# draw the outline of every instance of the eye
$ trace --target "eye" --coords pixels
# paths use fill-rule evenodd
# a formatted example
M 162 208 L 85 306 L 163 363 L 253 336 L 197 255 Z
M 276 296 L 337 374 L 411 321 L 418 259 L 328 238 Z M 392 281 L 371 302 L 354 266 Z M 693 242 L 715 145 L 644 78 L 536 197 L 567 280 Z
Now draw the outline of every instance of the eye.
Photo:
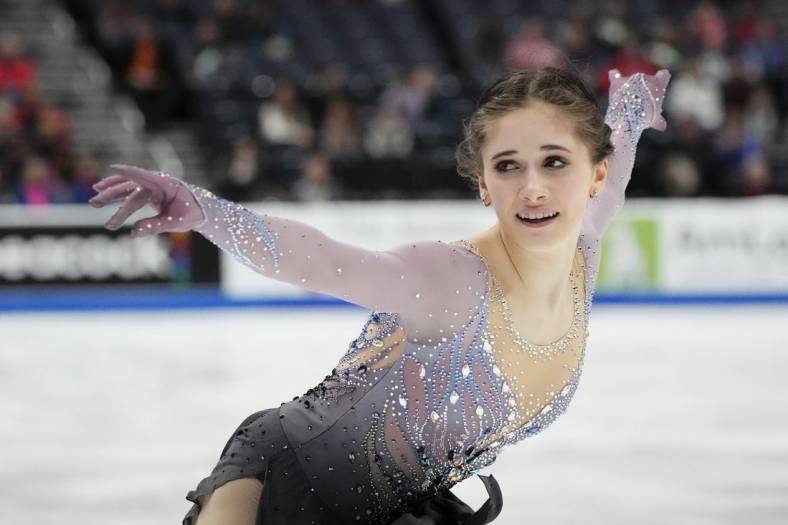
M 511 161 L 507 160 L 506 160 L 498 162 L 495 166 L 495 171 L 501 172 L 512 171 L 512 169 L 505 169 L 506 164 L 507 165 L 514 165 L 515 163 Z
M 546 165 L 556 161 L 561 163 L 561 165 L 557 165 L 547 166 L 551 168 L 558 169 L 562 168 L 568 164 L 564 159 L 560 157 L 552 156 L 553 157 L 548 157 L 546 161 Z

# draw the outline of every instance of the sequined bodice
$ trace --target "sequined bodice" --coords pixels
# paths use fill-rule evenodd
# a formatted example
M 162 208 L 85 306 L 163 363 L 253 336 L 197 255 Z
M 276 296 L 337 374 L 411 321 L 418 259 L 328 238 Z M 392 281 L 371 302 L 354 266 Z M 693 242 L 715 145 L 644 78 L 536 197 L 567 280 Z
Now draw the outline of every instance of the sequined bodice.
M 364 483 L 358 480 L 357 486 L 372 486 L 380 496 L 373 516 L 383 517 L 395 512 L 402 501 L 418 498 L 442 488 L 448 488 L 494 462 L 503 447 L 541 432 L 565 411 L 577 387 L 582 363 L 587 320 L 584 270 L 580 253 L 575 259 L 571 277 L 574 294 L 574 316 L 570 331 L 552 345 L 528 345 L 513 329 L 501 287 L 477 248 L 464 239 L 446 245 L 447 250 L 460 250 L 483 262 L 481 280 L 487 284 L 461 325 L 431 343 L 409 338 L 408 330 L 396 312 L 373 312 L 338 364 L 317 389 L 311 389 L 306 395 L 283 406 L 283 425 L 298 442 L 303 442 L 311 458 L 321 447 L 339 439 L 345 449 L 333 469 L 350 469 L 342 477 L 352 479 L 357 457 L 371 460 L 364 469 Z M 324 420 L 309 424 L 303 414 L 321 414 Z M 343 461 L 346 454 L 355 460 Z
M 206 218 L 195 230 L 262 275 L 347 300 L 373 312 L 334 369 L 318 385 L 280 407 L 280 421 L 313 488 L 338 512 L 354 522 L 383 523 L 414 501 L 451 486 L 493 462 L 505 446 L 542 432 L 566 409 L 577 388 L 583 364 L 589 317 L 599 263 L 601 235 L 624 199 L 638 137 L 660 112 L 662 98 L 659 83 L 648 83 L 641 73 L 625 79 L 611 73 L 611 102 L 605 120 L 610 126 L 615 147 L 602 193 L 589 202 L 579 236 L 570 279 L 574 293 L 574 317 L 568 333 L 550 345 L 532 345 L 516 330 L 502 288 L 478 250 L 469 242 L 418 241 L 380 252 L 336 241 L 315 228 L 299 221 L 259 214 L 189 184 Z
M 507 396 L 506 403 L 513 408 L 507 415 L 508 423 L 489 439 L 494 443 L 499 435 L 504 438 L 510 437 L 507 442 L 516 441 L 527 435 L 537 433 L 535 416 L 540 413 L 547 414 L 553 410 L 553 402 L 570 395 L 579 378 L 587 333 L 587 321 L 585 297 L 585 270 L 582 264 L 582 254 L 579 248 L 574 259 L 570 279 L 573 295 L 573 314 L 570 329 L 558 339 L 549 344 L 539 345 L 528 342 L 515 327 L 503 288 L 485 260 L 490 280 L 491 300 L 485 305 L 487 320 L 483 343 L 483 348 L 493 362 L 493 371 L 504 378 L 501 393 Z M 463 245 L 484 259 L 477 247 L 467 240 L 461 240 L 456 243 Z

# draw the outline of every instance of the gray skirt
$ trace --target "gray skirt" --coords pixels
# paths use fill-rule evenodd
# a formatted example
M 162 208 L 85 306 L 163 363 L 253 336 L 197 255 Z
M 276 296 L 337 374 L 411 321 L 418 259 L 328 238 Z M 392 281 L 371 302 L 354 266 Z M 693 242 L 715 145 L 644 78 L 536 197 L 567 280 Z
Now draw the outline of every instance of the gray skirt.
M 200 481 L 195 489 L 188 492 L 185 498 L 194 504 L 183 519 L 183 525 L 194 525 L 200 510 L 199 497 L 209 495 L 217 488 L 230 481 L 242 478 L 256 478 L 264 485 L 254 525 L 292 525 L 296 524 L 345 525 L 348 519 L 334 512 L 330 501 L 325 501 L 318 496 L 301 467 L 297 457 L 281 426 L 279 408 L 264 409 L 248 416 L 231 435 L 210 475 Z M 499 515 L 502 505 L 502 497 L 498 483 L 493 476 L 480 476 L 489 497 L 479 510 L 475 511 L 447 489 L 414 502 L 408 511 L 390 521 L 390 525 L 481 525 L 492 522 Z

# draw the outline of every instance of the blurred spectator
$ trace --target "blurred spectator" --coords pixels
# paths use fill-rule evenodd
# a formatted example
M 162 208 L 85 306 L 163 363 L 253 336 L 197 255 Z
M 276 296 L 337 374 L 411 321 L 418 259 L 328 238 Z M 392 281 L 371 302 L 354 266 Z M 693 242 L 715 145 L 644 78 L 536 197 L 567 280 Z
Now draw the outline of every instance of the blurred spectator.
M 727 110 L 743 111 L 748 106 L 751 93 L 756 84 L 760 81 L 746 66 L 742 61 L 735 59 L 730 61 L 730 75 L 727 80 L 722 86 L 724 103 Z
M 16 199 L 9 195 L 15 185 L 14 179 L 21 164 L 24 151 L 22 147 L 19 122 L 16 117 L 13 105 L 9 99 L 0 98 L 0 202 Z
M 645 185 L 632 187 L 636 195 L 756 194 L 764 189 L 783 187 L 781 142 L 788 136 L 788 69 L 785 40 L 771 5 L 753 1 L 696 0 L 682 13 L 683 5 L 609 0 L 594 6 L 576 0 L 563 3 L 565 10 L 546 19 L 536 15 L 521 21 L 513 15 L 512 2 L 464 3 L 460 8 L 447 1 L 431 3 L 432 19 L 449 27 L 420 27 L 426 38 L 440 41 L 435 59 L 375 40 L 382 53 L 356 53 L 357 37 L 351 25 L 317 28 L 314 14 L 340 9 L 354 20 L 372 21 L 370 3 L 360 0 L 324 0 L 305 10 L 287 4 L 241 0 L 203 0 L 198 4 L 182 0 L 66 0 L 70 4 L 84 4 L 80 9 L 97 40 L 115 68 L 129 69 L 130 42 L 137 42 L 137 65 L 159 61 L 159 46 L 180 50 L 180 60 L 173 69 L 190 79 L 189 86 L 199 97 L 199 135 L 208 163 L 221 158 L 227 174 L 233 161 L 248 168 L 255 153 L 276 170 L 265 168 L 264 185 L 285 191 L 303 170 L 299 163 L 305 150 L 318 150 L 332 165 L 339 160 L 349 173 L 367 173 L 378 159 L 391 159 L 394 165 L 417 150 L 410 160 L 416 170 L 448 170 L 435 181 L 449 181 L 452 162 L 434 163 L 455 146 L 461 132 L 460 120 L 470 112 L 481 81 L 485 86 L 505 68 L 568 66 L 596 88 L 600 99 L 607 98 L 609 69 L 617 68 L 624 75 L 667 68 L 674 74 L 665 108 L 669 128 L 656 142 L 643 141 L 638 151 Z M 20 168 L 7 169 L 41 148 L 40 134 L 55 138 L 58 120 L 23 89 L 11 114 L 22 131 L 2 137 L 0 168 L 18 180 Z M 404 23 L 416 10 L 412 3 L 395 0 L 385 8 Z M 141 39 L 136 19 L 150 20 L 166 38 Z M 257 128 L 262 151 L 238 138 Z M 52 159 L 51 163 L 67 178 L 76 168 Z M 464 61 L 457 46 L 470 44 L 475 61 Z M 252 171 L 238 168 L 236 180 L 241 183 Z M 403 79 L 389 82 L 392 73 L 405 71 Z
M 22 91 L 15 108 L 15 118 L 20 134 L 18 143 L 23 157 L 29 154 L 34 154 L 44 157 L 58 173 L 65 175 L 71 169 L 73 158 L 72 132 L 69 117 L 65 112 L 44 100 L 39 87 L 37 83 L 32 83 Z M 21 169 L 21 161 L 16 168 Z
M 765 156 L 763 145 L 755 136 L 746 129 L 744 116 L 741 110 L 735 109 L 728 112 L 714 144 L 718 170 L 717 175 L 722 178 L 723 191 L 729 196 L 751 196 L 763 194 L 769 190 L 771 175 Z
M 705 130 L 713 130 L 719 127 L 724 117 L 724 112 L 721 87 L 712 79 L 704 77 L 702 72 L 695 61 L 689 60 L 686 70 L 678 74 L 675 79 L 671 79 L 670 92 L 665 102 L 665 110 L 671 117 L 683 120 L 693 117 Z
M 125 58 L 125 48 L 129 39 L 133 38 L 133 28 L 138 12 L 132 4 L 126 0 L 108 0 L 91 5 L 91 8 L 100 10 L 95 16 L 97 26 L 95 31 L 102 52 L 112 68 L 117 73 L 122 72 Z
M 698 166 L 690 157 L 682 153 L 674 152 L 666 154 L 662 162 L 661 171 L 659 176 L 662 184 L 662 196 L 669 197 L 690 197 L 698 195 L 702 188 L 702 177 L 699 171 Z
M 23 56 L 17 34 L 5 32 L 0 34 L 0 95 L 5 93 L 12 96 L 31 85 L 35 77 L 35 68 L 30 60 Z
M 26 134 L 32 135 L 38 115 L 46 105 L 44 98 L 38 83 L 32 83 L 24 88 L 20 93 L 15 106 L 15 119 L 19 125 L 24 129 Z
M 3 33 L 0 37 L 0 202 L 14 202 L 38 205 L 73 201 L 74 197 L 67 181 L 73 176 L 75 167 L 74 159 L 76 154 L 73 146 L 72 131 L 69 114 L 44 98 L 36 77 L 36 67 L 32 61 L 22 55 L 19 37 L 12 33 Z
M 728 31 L 725 19 L 716 3 L 709 0 L 702 0 L 695 7 L 686 21 L 685 26 L 686 36 L 689 41 L 690 52 L 697 55 L 698 64 L 705 77 L 715 79 L 720 83 L 724 83 L 730 75 L 728 59 L 725 55 Z
M 319 150 L 331 160 L 354 158 L 359 156 L 361 147 L 361 136 L 356 113 L 349 100 L 343 96 L 332 100 L 329 104 L 319 135 Z
M 733 8 L 733 20 L 730 24 L 730 33 L 736 44 L 745 44 L 752 41 L 755 37 L 756 29 L 762 18 L 759 5 L 751 0 L 739 0 Z
M 262 161 L 260 157 L 260 149 L 253 139 L 243 135 L 235 141 L 229 158 L 223 163 L 224 165 L 221 169 L 222 176 L 217 185 L 217 191 L 227 198 L 236 201 L 247 202 L 259 197 L 256 192 L 262 175 Z
M 652 32 L 653 40 L 643 46 L 644 52 L 649 59 L 656 64 L 673 72 L 680 71 L 682 67 L 683 53 L 680 47 L 680 36 L 677 26 L 673 21 L 666 17 L 658 17 L 653 21 Z
M 179 41 L 187 36 L 195 22 L 196 14 L 193 8 L 187 0 L 155 0 L 152 10 L 152 15 L 159 25 L 164 36 L 171 41 Z
M 315 122 L 321 122 L 325 120 L 329 105 L 333 100 L 344 98 L 353 106 L 354 113 L 357 113 L 357 100 L 349 98 L 348 92 L 349 74 L 347 66 L 341 63 L 330 63 L 323 67 L 313 76 L 308 79 L 305 84 L 305 96 L 304 101 Z
M 250 6 L 246 15 L 253 32 L 254 38 L 263 41 L 275 35 L 281 35 L 282 31 L 281 17 L 278 16 L 273 4 L 268 2 L 255 2 Z
M 673 138 L 663 149 L 660 155 L 662 159 L 661 171 L 657 175 L 660 185 L 659 196 L 674 197 L 688 197 L 698 195 L 718 195 L 723 193 L 721 177 L 716 174 L 716 167 L 712 144 L 713 131 L 704 129 L 692 115 L 685 116 L 670 116 L 671 127 L 667 132 Z M 699 180 L 695 180 L 696 174 Z
M 296 87 L 292 82 L 284 80 L 276 85 L 272 99 L 262 104 L 258 114 L 258 121 L 260 134 L 263 139 L 271 144 L 288 145 L 295 145 L 306 148 L 314 142 L 314 131 L 312 127 L 310 115 L 302 105 Z
M 363 139 L 365 149 L 368 155 L 373 158 L 402 158 L 408 156 L 413 148 L 413 135 L 403 117 L 393 109 L 381 108 L 370 122 Z
M 628 40 L 632 40 L 635 36 L 631 30 L 632 25 L 629 19 L 628 3 L 622 0 L 607 0 L 603 5 L 601 16 L 598 17 L 594 26 L 594 33 L 596 38 L 608 48 L 616 49 L 624 45 Z
M 432 67 L 426 64 L 421 64 L 414 67 L 408 72 L 404 81 L 396 83 L 389 87 L 381 94 L 379 106 L 385 110 L 398 112 L 412 132 L 424 118 L 431 103 L 436 94 L 436 75 Z
M 343 95 L 349 81 L 349 73 L 346 65 L 339 63 L 331 63 L 320 70 L 319 77 L 319 92 L 328 97 L 335 97 Z
M 591 30 L 591 24 L 593 17 L 593 13 L 587 4 L 576 3 L 572 7 L 567 19 L 557 21 L 557 42 L 565 52 L 570 59 L 581 58 L 586 60 L 593 56 L 595 52 L 594 45 L 594 39 Z
M 90 154 L 81 154 L 77 160 L 72 177 L 71 184 L 71 189 L 73 197 L 73 201 L 79 203 L 85 203 L 97 193 L 92 187 L 96 183 L 101 179 L 100 172 L 100 164 L 94 155 Z
M 240 9 L 236 0 L 213 0 L 213 15 L 218 24 L 222 41 L 229 43 L 241 43 L 246 39 L 251 29 L 247 22 L 247 18 L 244 12 Z
M 766 18 L 759 13 L 754 13 L 751 30 L 748 30 L 746 38 L 741 35 L 738 37 L 741 41 L 735 54 L 757 78 L 763 78 L 775 73 L 785 61 L 786 55 L 786 45 L 780 40 L 778 26 L 774 21 Z
M 540 17 L 530 17 L 523 22 L 518 32 L 508 45 L 506 52 L 506 63 L 509 68 L 518 69 L 537 68 L 551 66 L 560 68 L 564 66 L 564 54 L 548 37 L 545 21 Z
M 37 205 L 44 205 L 54 203 L 71 202 L 71 196 L 68 188 L 63 182 L 57 173 L 45 159 L 37 156 L 30 156 L 25 161 L 23 166 L 21 180 L 16 192 L 17 202 L 24 204 Z
M 622 46 L 617 49 L 607 63 L 603 64 L 598 71 L 597 80 L 597 88 L 599 92 L 607 95 L 610 85 L 608 73 L 609 69 L 617 69 L 624 76 L 628 76 L 638 72 L 649 74 L 655 74 L 660 68 L 645 55 L 642 51 L 639 42 L 635 36 L 626 40 Z
M 216 20 L 210 17 L 201 18 L 194 29 L 194 44 L 189 57 L 184 61 L 191 64 L 188 77 L 192 80 L 193 88 L 198 88 L 200 83 L 204 84 L 221 70 L 224 59 L 224 55 L 221 43 L 220 29 Z
M 52 105 L 46 104 L 41 107 L 36 117 L 34 134 L 31 138 L 31 144 L 36 153 L 45 157 L 57 172 L 66 175 L 71 168 L 73 159 L 72 134 L 69 118 L 65 112 Z
M 779 119 L 771 93 L 765 85 L 760 84 L 754 87 L 745 110 L 745 125 L 748 131 L 754 135 L 764 146 L 768 152 L 778 138 L 779 126 Z
M 301 175 L 293 184 L 292 191 L 295 198 L 300 201 L 324 201 L 337 200 L 340 196 L 340 189 L 333 176 L 330 164 L 326 157 L 318 153 L 313 153 L 305 156 L 302 166 L 302 171 Z
M 506 45 L 506 40 L 501 30 L 501 22 L 500 18 L 488 13 L 482 16 L 478 22 L 479 27 L 476 38 L 476 51 L 479 61 L 480 71 L 474 71 L 482 84 L 487 84 L 503 72 L 504 60 L 504 56 Z
M 760 55 L 762 62 L 764 66 L 765 76 L 775 75 L 785 71 L 786 62 L 788 61 L 788 48 L 781 30 L 773 20 L 762 18 L 756 29 L 755 39 L 746 49 L 752 49 Z
M 141 16 L 136 19 L 131 37 L 124 44 L 118 54 L 123 70 L 125 87 L 129 90 L 146 119 L 146 128 L 156 129 L 175 116 L 178 105 L 183 99 L 184 95 L 177 65 L 171 46 L 161 36 L 153 20 L 145 16 Z
M 688 33 L 694 40 L 693 44 L 702 50 L 721 51 L 724 49 L 727 39 L 727 29 L 725 20 L 717 4 L 710 0 L 701 0 L 692 11 L 687 20 L 687 27 Z

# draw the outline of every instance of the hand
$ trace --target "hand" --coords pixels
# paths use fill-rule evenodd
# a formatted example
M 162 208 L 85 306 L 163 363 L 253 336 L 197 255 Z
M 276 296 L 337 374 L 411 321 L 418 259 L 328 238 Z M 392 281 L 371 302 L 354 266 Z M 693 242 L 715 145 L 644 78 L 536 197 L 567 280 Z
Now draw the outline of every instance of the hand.
M 131 233 L 132 237 L 152 235 L 170 231 L 187 231 L 204 222 L 205 218 L 203 211 L 188 186 L 183 182 L 162 172 L 157 172 L 126 165 L 111 165 L 114 174 L 96 183 L 93 188 L 98 193 L 88 201 L 92 206 L 99 208 L 109 203 L 124 200 L 121 206 L 105 225 L 108 230 L 118 230 L 129 216 L 147 204 L 155 210 L 157 215 L 134 222 Z
M 666 88 L 672 75 L 665 69 L 660 70 L 654 75 L 646 75 L 642 73 L 636 73 L 628 77 L 623 77 L 617 69 L 613 69 L 608 72 L 610 83 L 611 101 L 618 99 L 618 92 L 625 86 L 646 99 L 644 109 L 646 113 L 645 128 L 651 128 L 661 131 L 665 130 L 667 124 L 661 113 Z

